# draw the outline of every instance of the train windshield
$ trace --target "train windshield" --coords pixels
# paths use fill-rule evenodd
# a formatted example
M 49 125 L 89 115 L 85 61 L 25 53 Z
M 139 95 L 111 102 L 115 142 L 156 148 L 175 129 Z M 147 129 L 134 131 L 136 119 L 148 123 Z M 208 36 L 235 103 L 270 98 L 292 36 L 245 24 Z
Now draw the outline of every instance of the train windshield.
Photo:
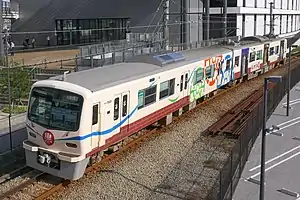
M 83 96 L 70 92 L 62 90 L 52 88 L 42 87 L 34 87 L 31 93 L 29 104 L 28 116 L 29 120 L 38 124 L 48 129 L 60 130 L 65 131 L 76 131 L 79 129 L 80 119 L 83 102 Z

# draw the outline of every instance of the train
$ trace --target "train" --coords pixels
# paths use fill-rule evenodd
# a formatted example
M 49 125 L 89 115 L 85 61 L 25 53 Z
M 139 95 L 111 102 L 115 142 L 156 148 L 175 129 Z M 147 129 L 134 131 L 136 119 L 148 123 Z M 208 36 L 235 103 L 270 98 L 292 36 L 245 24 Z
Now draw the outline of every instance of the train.
M 80 179 L 93 159 L 106 149 L 122 141 L 127 137 L 159 121 L 166 125 L 172 122 L 173 116 L 179 116 L 184 112 L 195 108 L 198 102 L 211 97 L 216 94 L 219 89 L 223 90 L 235 84 L 243 82 L 265 73 L 286 60 L 287 48 L 287 39 L 283 38 L 269 39 L 263 36 L 242 38 L 238 43 L 227 43 L 208 47 L 179 51 L 167 51 L 160 53 L 153 53 L 128 58 L 125 62 L 62 75 L 50 79 L 39 81 L 33 84 L 30 90 L 26 126 L 28 137 L 23 143 L 27 166 L 63 179 L 74 180 Z

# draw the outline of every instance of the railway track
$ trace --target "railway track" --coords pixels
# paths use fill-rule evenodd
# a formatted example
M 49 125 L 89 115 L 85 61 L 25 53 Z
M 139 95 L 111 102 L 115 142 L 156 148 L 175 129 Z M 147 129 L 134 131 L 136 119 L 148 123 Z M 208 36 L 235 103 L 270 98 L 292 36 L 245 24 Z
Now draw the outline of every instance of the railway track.
M 18 199 L 20 193 L 24 193 L 27 198 L 32 199 L 45 199 L 67 186 L 72 182 L 68 180 L 55 180 L 58 181 L 54 184 L 52 180 L 52 186 L 44 186 L 45 180 L 49 182 L 49 179 L 54 179 L 49 175 L 39 172 L 34 176 L 19 185 L 0 195 L 0 199 L 9 199 L 13 198 Z M 116 159 L 123 153 L 138 146 L 140 144 L 157 134 L 159 134 L 157 130 L 161 128 L 160 125 L 159 127 L 155 127 L 148 130 L 143 130 L 133 135 L 119 144 L 114 146 L 110 148 L 101 156 L 100 161 L 93 165 L 87 168 L 85 173 L 86 175 L 93 172 L 97 172 L 101 170 L 104 166 L 112 160 Z M 231 110 L 226 118 L 222 118 L 223 121 L 219 121 L 209 129 L 210 132 L 214 132 L 214 134 L 227 133 L 233 134 L 234 130 L 238 128 L 237 122 L 241 123 L 246 116 L 247 118 L 247 112 L 251 111 L 252 108 L 255 103 L 259 102 L 262 97 L 262 91 L 258 90 L 247 101 L 235 107 L 235 110 Z M 229 92 L 240 84 L 237 84 L 225 90 L 222 90 L 213 97 L 200 103 L 199 105 L 208 103 L 211 100 L 225 93 Z M 30 188 L 38 188 L 38 192 L 34 190 L 30 190 Z M 176 122 L 178 118 L 174 118 Z
M 252 112 L 259 104 L 263 99 L 263 87 L 254 92 L 248 97 L 242 101 L 237 105 L 222 116 L 220 120 L 216 122 L 207 129 L 204 134 L 209 134 L 214 136 L 217 135 L 221 135 L 223 134 L 231 136 L 235 138 L 239 137 L 241 133 L 240 131 L 242 126 L 243 126 L 245 121 L 249 118 Z M 296 56 L 291 62 L 292 68 L 297 67 L 299 61 Z M 269 89 L 273 88 L 276 84 L 274 83 L 269 83 L 268 85 L 268 89 Z

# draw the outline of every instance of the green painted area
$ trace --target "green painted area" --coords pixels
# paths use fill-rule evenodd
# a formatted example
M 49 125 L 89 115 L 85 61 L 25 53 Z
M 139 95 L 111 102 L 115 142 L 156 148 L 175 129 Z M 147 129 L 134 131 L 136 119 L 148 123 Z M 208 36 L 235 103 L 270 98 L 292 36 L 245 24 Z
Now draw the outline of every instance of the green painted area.
M 167 99 L 172 103 L 176 102 L 179 98 L 179 96 L 173 99 L 169 99 L 171 98 Z
M 191 84 L 190 97 L 190 102 L 194 102 L 193 101 L 198 99 L 202 97 L 203 95 L 204 97 L 205 81 L 203 81 L 194 85 L 195 81 L 195 74 L 194 72 L 198 70 L 200 67 L 197 68 L 197 69 L 193 71 Z M 203 77 L 203 80 L 205 80 L 205 77 Z

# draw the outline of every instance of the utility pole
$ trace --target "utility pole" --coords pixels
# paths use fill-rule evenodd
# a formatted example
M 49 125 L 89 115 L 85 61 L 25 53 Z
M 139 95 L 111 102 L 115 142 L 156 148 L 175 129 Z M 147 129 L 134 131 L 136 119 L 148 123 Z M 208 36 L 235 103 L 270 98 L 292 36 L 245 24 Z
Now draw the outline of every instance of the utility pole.
M 205 31 L 205 37 L 206 35 L 205 40 L 207 40 L 208 41 L 210 37 L 210 0 L 206 0 L 205 9 L 205 16 L 204 20 L 205 19 L 204 23 L 206 24 L 205 29 L 207 29 L 203 31 Z
M 163 38 L 164 42 L 163 40 L 164 47 L 163 47 L 165 51 L 169 50 L 169 29 L 168 25 L 169 19 L 169 0 L 163 0 L 165 1 L 164 4 L 164 10 L 163 27 Z
M 223 0 L 223 24 L 224 32 L 223 36 L 225 40 L 227 37 L 227 0 Z
M 269 36 L 270 38 L 275 36 L 274 31 L 274 17 L 273 13 L 274 3 L 272 2 L 268 3 L 270 4 L 270 31 Z
M 4 39 L 3 30 L 3 26 L 4 22 L 3 24 L 2 8 L 3 1 L 1 1 L 0 6 L 1 4 L 0 15 L 0 32 L 1 30 L 0 34 L 1 32 L 0 36 L 1 34 L 0 50 L 0 57 L 1 61 L 5 56 L 4 49 Z
M 11 122 L 11 92 L 10 75 L 10 69 L 8 53 L 8 33 L 7 28 L 4 33 L 5 34 L 4 38 L 5 54 L 6 66 L 7 70 L 8 86 L 8 98 L 9 110 L 9 114 L 8 118 L 9 126 L 10 144 L 11 150 L 13 149 L 12 143 L 12 139 Z

